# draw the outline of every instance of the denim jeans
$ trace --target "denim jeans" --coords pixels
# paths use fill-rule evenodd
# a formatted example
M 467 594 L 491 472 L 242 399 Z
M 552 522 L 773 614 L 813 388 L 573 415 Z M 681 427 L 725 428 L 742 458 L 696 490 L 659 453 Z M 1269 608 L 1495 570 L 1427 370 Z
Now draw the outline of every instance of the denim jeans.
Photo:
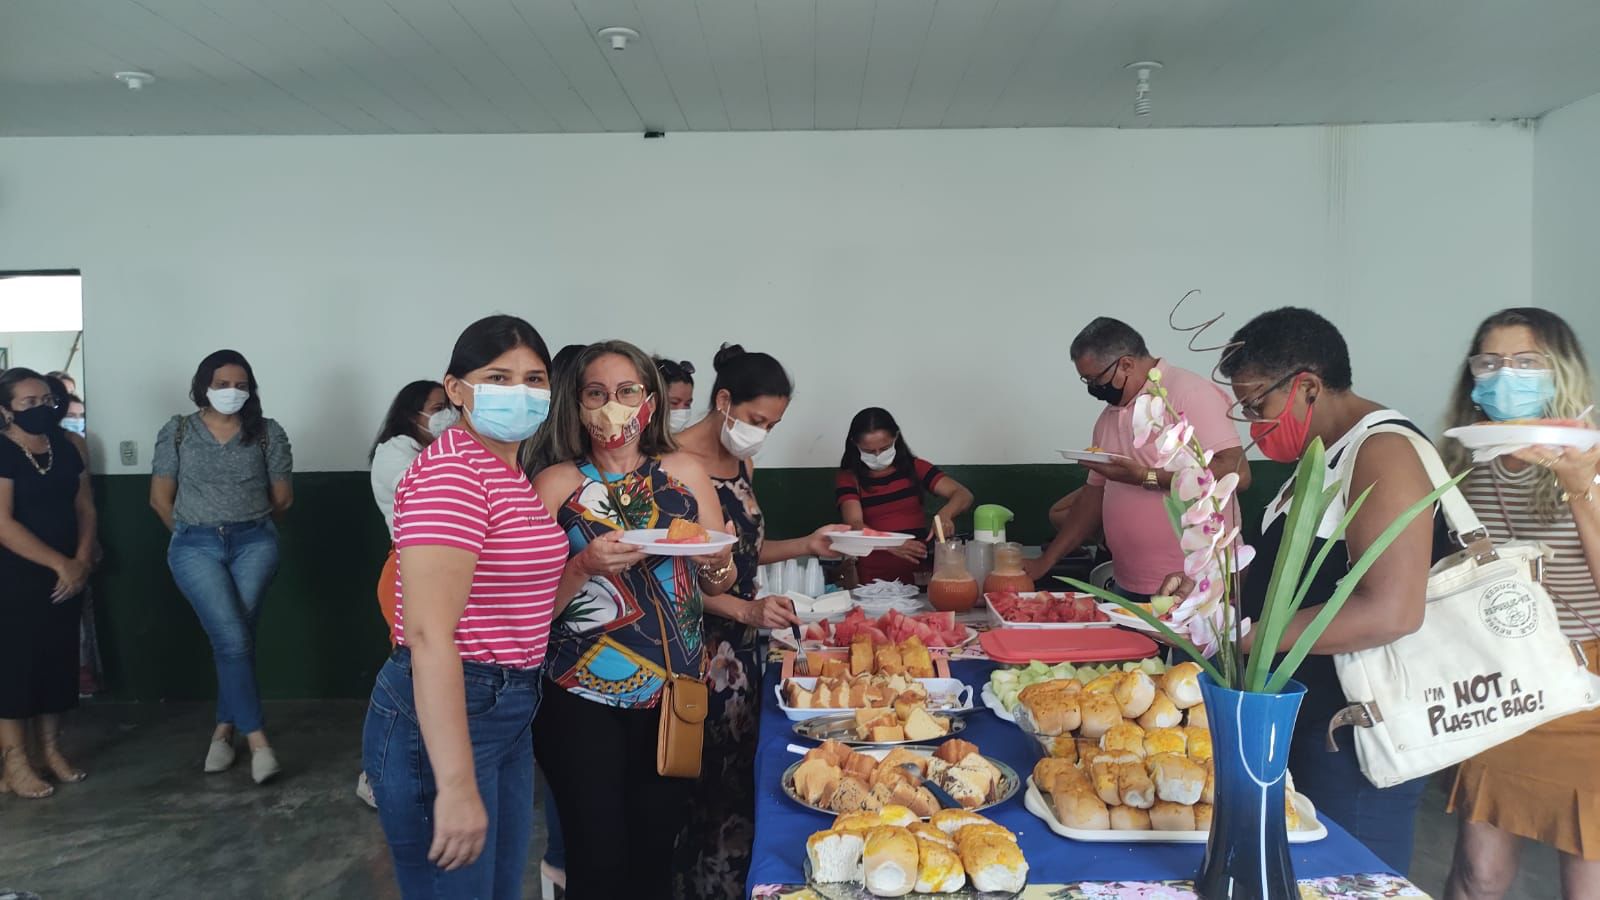
M 263 729 L 264 723 L 254 665 L 254 642 L 262 598 L 276 571 L 279 560 L 278 531 L 269 518 L 255 522 L 209 526 L 177 524 L 169 544 L 168 564 L 178 587 L 193 608 L 211 643 L 218 682 L 217 720 L 247 734 Z
M 432 842 L 434 806 L 437 790 L 417 719 L 409 650 L 399 647 L 378 673 L 363 731 L 363 765 L 376 800 L 403 898 L 520 900 L 533 829 L 534 764 L 530 728 L 541 699 L 542 681 L 538 670 L 512 670 L 470 661 L 462 661 L 468 726 L 478 790 L 489 820 L 484 850 L 474 864 L 446 873 L 426 859 Z
M 1377 788 L 1362 774 L 1354 746 L 1352 728 L 1342 728 L 1335 734 L 1339 752 L 1327 752 L 1324 721 L 1321 727 L 1297 727 L 1292 739 L 1289 769 L 1297 791 L 1312 800 L 1319 816 L 1326 816 L 1343 827 L 1398 874 L 1406 876 L 1411 862 L 1416 814 L 1429 779 L 1423 777 L 1388 788 Z

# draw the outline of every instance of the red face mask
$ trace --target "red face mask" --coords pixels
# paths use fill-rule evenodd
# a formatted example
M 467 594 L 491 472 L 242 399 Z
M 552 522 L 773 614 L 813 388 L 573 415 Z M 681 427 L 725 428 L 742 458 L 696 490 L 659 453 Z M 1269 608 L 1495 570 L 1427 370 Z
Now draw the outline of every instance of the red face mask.
M 1292 415 L 1293 401 L 1301 376 L 1297 374 L 1289 386 L 1289 399 L 1281 413 L 1274 420 L 1265 420 L 1251 423 L 1249 431 L 1253 442 L 1269 460 L 1286 463 L 1297 462 L 1307 442 L 1314 401 L 1309 401 L 1305 418 L 1298 420 Z

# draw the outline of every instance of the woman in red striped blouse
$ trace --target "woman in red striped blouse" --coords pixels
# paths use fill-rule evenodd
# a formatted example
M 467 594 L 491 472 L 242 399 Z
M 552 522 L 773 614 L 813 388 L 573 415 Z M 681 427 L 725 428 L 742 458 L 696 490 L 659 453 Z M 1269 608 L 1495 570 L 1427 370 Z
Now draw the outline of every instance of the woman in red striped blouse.
M 878 579 L 912 583 L 917 573 L 928 568 L 926 541 L 934 535 L 923 501 L 929 493 L 945 500 L 936 513 L 947 536 L 954 536 L 954 519 L 973 505 L 973 493 L 934 465 L 913 455 L 893 416 L 885 409 L 873 407 L 859 411 L 851 421 L 836 481 L 836 501 L 843 520 L 853 529 L 867 527 L 882 531 L 923 534 L 923 541 L 910 541 L 892 550 L 880 550 L 856 561 L 857 573 L 862 584 Z
M 395 495 L 395 541 L 399 556 L 394 654 L 378 674 L 364 728 L 362 755 L 404 898 L 519 898 L 532 829 L 533 761 L 530 727 L 541 700 L 541 671 L 553 617 L 592 573 L 610 571 L 619 546 L 605 541 L 569 560 L 567 540 L 517 462 L 519 447 L 543 422 L 549 409 L 549 354 L 541 337 L 526 321 L 502 314 L 468 326 L 456 343 L 444 383 L 449 400 L 464 416 L 429 446 L 402 476 Z

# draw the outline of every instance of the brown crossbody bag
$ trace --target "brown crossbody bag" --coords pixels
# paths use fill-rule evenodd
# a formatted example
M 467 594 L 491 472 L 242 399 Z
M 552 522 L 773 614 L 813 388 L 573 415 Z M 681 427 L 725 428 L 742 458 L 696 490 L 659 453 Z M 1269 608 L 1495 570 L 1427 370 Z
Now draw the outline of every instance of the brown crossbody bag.
M 674 673 L 671 660 L 670 633 L 659 601 L 652 599 L 659 620 L 664 662 L 667 676 L 662 687 L 659 708 L 660 714 L 656 765 L 659 776 L 679 778 L 698 778 L 701 772 L 705 721 L 709 706 L 709 689 L 703 678 Z

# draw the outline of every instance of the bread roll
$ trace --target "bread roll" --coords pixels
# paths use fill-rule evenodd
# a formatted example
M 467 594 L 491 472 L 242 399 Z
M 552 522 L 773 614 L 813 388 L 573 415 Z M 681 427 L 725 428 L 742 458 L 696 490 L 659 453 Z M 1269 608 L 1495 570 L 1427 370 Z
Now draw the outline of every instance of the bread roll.
M 1191 805 L 1201 800 L 1206 780 L 1206 770 L 1186 757 L 1173 753 L 1167 753 L 1154 758 L 1149 763 L 1149 773 L 1156 786 L 1157 796 L 1164 801 Z
M 824 758 L 818 757 L 803 760 L 796 769 L 793 777 L 795 792 L 805 802 L 814 806 L 825 806 L 824 801 L 831 798 L 841 778 L 841 773 L 838 767 L 829 762 Z
M 1036 763 L 1032 773 L 1033 781 L 1040 791 L 1047 793 L 1065 789 L 1073 784 L 1088 783 L 1084 773 L 1076 766 L 1066 760 L 1053 758 L 1043 758 Z
M 1212 740 L 1208 727 L 1190 726 L 1184 729 L 1187 744 L 1186 751 L 1191 758 L 1198 760 L 1209 760 L 1212 756 Z
M 1081 765 L 1087 764 L 1096 755 L 1101 752 L 1098 737 L 1091 738 L 1079 736 L 1076 740 L 1077 757 Z
M 1137 831 L 1147 831 L 1151 830 L 1150 814 L 1144 809 L 1126 806 L 1114 806 L 1109 811 L 1110 826 L 1112 830 Z
M 1195 811 L 1191 805 L 1161 800 L 1150 809 L 1150 818 L 1152 829 L 1162 831 L 1196 831 Z
M 838 815 L 831 826 L 833 831 L 846 831 L 862 834 L 884 824 L 879 814 L 870 812 L 854 812 Z
M 964 825 L 952 836 L 958 849 L 964 844 L 980 836 L 993 836 L 1016 843 L 1017 839 L 1015 834 L 1003 826 L 993 822 Z
M 1186 725 L 1194 727 L 1208 728 L 1208 715 L 1204 703 L 1188 708 L 1186 719 Z
M 1102 799 L 1086 786 L 1078 785 L 1049 795 L 1057 820 L 1065 827 L 1088 830 L 1107 830 L 1111 828 L 1108 808 Z
M 1037 697 L 1027 708 L 1037 733 L 1052 736 L 1065 734 L 1076 730 L 1081 724 L 1080 704 L 1077 696 L 1058 692 Z
M 1101 738 L 1101 746 L 1105 751 L 1113 753 L 1128 753 L 1142 758 L 1145 754 L 1144 742 L 1145 731 L 1135 723 L 1125 721 L 1107 730 Z
M 931 816 L 931 823 L 947 834 L 953 835 L 962 827 L 973 824 L 993 824 L 990 820 L 979 814 L 963 810 L 943 809 Z
M 1117 773 L 1120 798 L 1123 805 L 1144 809 L 1151 809 L 1157 798 L 1154 784 L 1142 763 L 1122 763 L 1117 765 Z
M 1051 757 L 1065 760 L 1074 763 L 1078 762 L 1078 739 L 1071 735 L 1062 735 L 1052 739 L 1049 747 Z
M 1018 694 L 1018 701 L 1025 705 L 1030 705 L 1042 696 L 1053 694 L 1072 696 L 1079 694 L 1082 690 L 1082 683 L 1074 679 L 1053 679 L 1039 682 L 1023 687 Z
M 912 810 L 902 805 L 890 803 L 884 806 L 878 813 L 882 825 L 906 827 L 912 823 L 918 821 L 920 817 L 914 814 Z
M 981 892 L 1020 892 L 1025 885 L 1028 866 L 1016 842 L 993 834 L 979 834 L 958 843 L 958 853 L 974 889 Z
M 1165 693 L 1158 691 L 1151 705 L 1138 719 L 1138 724 L 1149 730 L 1159 728 L 1169 728 L 1178 726 L 1183 720 L 1183 714 Z
M 1202 703 L 1203 699 L 1197 679 L 1202 669 L 1196 662 L 1186 661 L 1170 668 L 1163 676 L 1162 687 L 1165 692 L 1179 709 L 1187 709 Z
M 1099 738 L 1112 728 L 1122 723 L 1121 709 L 1115 698 L 1108 693 L 1086 693 L 1079 697 L 1081 720 L 1079 733 L 1082 738 Z
M 811 866 L 813 880 L 820 883 L 847 883 L 860 882 L 863 877 L 863 861 L 864 839 L 861 833 L 831 830 L 815 833 L 808 838 L 806 847 Z
M 1085 684 L 1083 689 L 1084 693 L 1099 693 L 1112 695 L 1126 673 L 1115 671 L 1098 677 Z
M 1208 804 L 1214 803 L 1214 760 L 1208 759 L 1199 762 L 1206 774 L 1200 802 Z
M 1133 720 L 1143 714 L 1150 708 L 1156 695 L 1156 687 L 1150 676 L 1141 670 L 1125 673 L 1112 692 L 1121 707 L 1122 716 Z
M 1205 831 L 1209 831 L 1212 823 L 1213 806 L 1209 803 L 1198 803 L 1193 807 L 1194 813 L 1196 830 Z
M 1119 762 L 1099 761 L 1091 764 L 1090 771 L 1092 787 L 1099 798 L 1109 806 L 1121 805 L 1121 793 L 1118 775 Z
M 965 885 L 966 873 L 954 848 L 949 843 L 919 836 L 917 842 L 919 854 L 919 864 L 915 891 L 922 893 L 947 893 L 959 890 Z
M 916 886 L 920 856 L 916 839 L 907 828 L 884 826 L 868 832 L 863 851 L 863 880 L 869 892 L 876 896 L 897 897 L 910 893 Z
M 1144 747 L 1147 758 L 1166 753 L 1175 753 L 1182 754 L 1186 751 L 1187 743 L 1187 737 L 1184 731 L 1176 728 L 1160 728 L 1147 731 L 1144 742 Z
M 918 821 L 911 824 L 908 828 L 920 841 L 932 841 L 940 843 L 953 849 L 955 845 L 953 838 L 939 827 L 931 822 Z

